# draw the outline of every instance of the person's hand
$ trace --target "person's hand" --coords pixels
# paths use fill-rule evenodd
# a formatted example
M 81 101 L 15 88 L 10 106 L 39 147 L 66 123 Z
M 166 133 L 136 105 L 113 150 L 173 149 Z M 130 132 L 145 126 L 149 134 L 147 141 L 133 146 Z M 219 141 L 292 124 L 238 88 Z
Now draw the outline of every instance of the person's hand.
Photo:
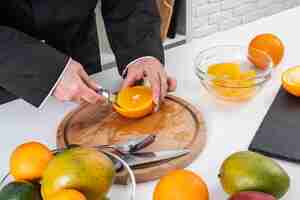
M 156 104 L 157 104 L 162 100 L 164 99 L 168 91 L 169 92 L 175 91 L 177 84 L 175 79 L 167 75 L 167 73 L 164 68 L 160 61 L 153 57 L 146 57 L 140 59 L 136 62 L 133 63 L 128 66 L 127 71 L 127 75 L 124 81 L 123 80 L 122 88 L 125 88 L 133 85 L 138 81 L 144 79 L 148 80 L 150 83 L 152 88 L 153 94 L 153 99 Z
M 79 103 L 87 102 L 93 104 L 99 101 L 104 101 L 104 97 L 100 96 L 96 91 L 99 87 L 95 81 L 91 79 L 85 71 L 81 64 L 75 61 L 70 58 L 71 59 L 66 67 L 67 67 L 66 71 L 64 72 L 63 76 L 58 84 L 54 90 L 53 94 L 58 100 L 63 101 L 73 101 Z

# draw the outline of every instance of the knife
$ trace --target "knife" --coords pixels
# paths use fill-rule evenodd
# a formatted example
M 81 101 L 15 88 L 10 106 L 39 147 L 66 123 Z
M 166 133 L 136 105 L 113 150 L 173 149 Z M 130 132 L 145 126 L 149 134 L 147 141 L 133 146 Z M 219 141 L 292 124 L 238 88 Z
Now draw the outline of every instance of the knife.
M 127 154 L 120 157 L 131 167 L 141 166 L 142 165 L 154 163 L 167 160 L 178 158 L 186 155 L 190 153 L 190 150 L 184 149 L 182 150 L 169 150 L 154 152 L 142 152 Z
M 124 155 L 140 151 L 142 149 L 150 145 L 155 141 L 156 137 L 156 135 L 154 134 L 146 134 L 135 138 L 129 139 L 126 143 L 107 145 L 101 145 L 92 147 L 99 150 L 110 149 L 119 154 Z
M 100 87 L 97 91 L 97 93 L 106 98 L 108 102 L 113 103 L 111 104 L 116 104 L 117 100 L 117 93 L 113 93 L 108 89 Z

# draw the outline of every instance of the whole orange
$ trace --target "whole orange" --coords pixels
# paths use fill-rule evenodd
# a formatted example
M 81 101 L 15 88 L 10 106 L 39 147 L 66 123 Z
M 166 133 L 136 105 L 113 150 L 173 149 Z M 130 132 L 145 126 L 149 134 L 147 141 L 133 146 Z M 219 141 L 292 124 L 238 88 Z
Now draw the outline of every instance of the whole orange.
M 45 200 L 87 200 L 85 196 L 83 194 L 76 190 L 70 189 L 63 189 L 57 192 L 47 199 Z
M 209 200 L 209 194 L 207 186 L 203 180 L 199 176 L 192 172 L 187 170 L 176 170 L 172 172 L 161 178 L 155 189 L 154 193 L 153 200 L 170 200 L 174 199 L 179 200 Z
M 274 66 L 277 66 L 281 61 L 284 55 L 284 45 L 280 39 L 275 35 L 270 33 L 267 33 L 263 34 L 257 35 L 254 39 L 253 38 L 249 45 L 249 59 L 258 67 L 262 69 L 264 69 L 268 66 L 267 63 L 267 56 L 256 51 L 255 50 L 261 51 L 272 58 L 272 59 Z
M 11 155 L 10 160 L 10 172 L 13 177 L 17 180 L 26 180 L 30 181 L 33 180 L 40 179 L 49 162 L 53 157 L 53 155 L 50 149 L 44 145 L 40 143 L 36 142 L 29 142 L 21 145 L 16 148 Z

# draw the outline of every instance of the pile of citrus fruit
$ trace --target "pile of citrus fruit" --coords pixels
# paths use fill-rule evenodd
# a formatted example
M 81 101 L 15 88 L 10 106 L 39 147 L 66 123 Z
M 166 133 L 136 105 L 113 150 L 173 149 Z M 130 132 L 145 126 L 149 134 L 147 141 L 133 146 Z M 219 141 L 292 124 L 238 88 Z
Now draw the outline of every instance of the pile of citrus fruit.
M 111 160 L 104 154 L 93 149 L 77 147 L 71 149 L 67 149 L 61 152 L 55 154 L 43 144 L 35 142 L 28 142 L 17 147 L 11 155 L 10 162 L 10 174 L 16 180 L 5 185 L 0 192 L 0 199 L 15 200 L 104 200 L 112 185 L 115 174 L 114 166 Z
M 132 87 L 129 87 L 122 90 L 118 93 L 117 100 L 116 104 L 113 105 L 114 109 L 120 114 L 125 117 L 130 118 L 140 118 L 145 116 L 151 113 L 153 109 L 154 103 L 153 105 L 153 100 L 151 88 L 146 86 L 136 86 Z

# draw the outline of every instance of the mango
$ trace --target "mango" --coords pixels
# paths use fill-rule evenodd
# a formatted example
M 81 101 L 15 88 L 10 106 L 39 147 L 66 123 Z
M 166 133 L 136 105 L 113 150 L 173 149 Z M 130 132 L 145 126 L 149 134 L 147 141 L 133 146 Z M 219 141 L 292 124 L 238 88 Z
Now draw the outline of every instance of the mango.
M 89 200 L 104 200 L 106 195 L 109 191 L 113 183 L 115 172 L 113 162 L 104 154 L 93 149 L 78 147 L 64 151 L 55 156 L 49 163 L 43 175 L 41 183 L 42 187 L 41 190 L 43 199 L 48 199 L 52 195 L 57 192 L 61 189 L 75 189 L 84 194 L 85 197 Z
M 228 199 L 231 200 L 276 200 L 273 196 L 265 193 L 260 192 L 256 192 L 250 191 L 248 192 L 241 192 L 234 195 L 230 198 Z
M 3 187 L 0 192 L 0 200 L 42 200 L 42 198 L 40 194 L 38 185 L 33 184 L 29 182 L 19 181 L 14 181 L 16 182 L 12 182 Z
M 262 192 L 270 194 L 278 199 L 285 195 L 289 188 L 290 184 L 290 179 L 288 175 L 283 168 L 282 168 L 275 162 L 271 159 L 267 157 L 260 154 L 248 151 L 241 151 L 233 154 L 226 159 L 221 166 L 219 175 L 220 181 L 225 192 L 231 195 L 239 192 L 246 191 L 255 191 Z

